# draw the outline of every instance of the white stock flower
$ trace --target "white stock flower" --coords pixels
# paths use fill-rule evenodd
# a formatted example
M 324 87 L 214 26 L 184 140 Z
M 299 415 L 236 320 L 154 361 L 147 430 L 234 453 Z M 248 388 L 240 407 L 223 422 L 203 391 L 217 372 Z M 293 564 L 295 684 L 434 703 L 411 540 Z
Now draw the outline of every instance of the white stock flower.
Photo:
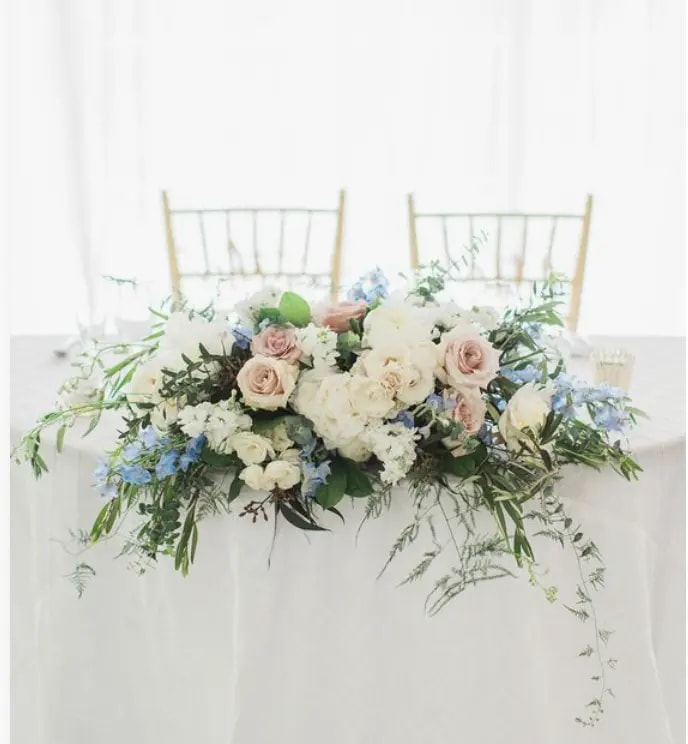
M 269 439 L 265 437 L 250 431 L 242 431 L 231 435 L 228 439 L 228 446 L 234 450 L 241 461 L 246 465 L 250 465 L 262 463 L 269 457 L 274 457 L 275 452 Z
M 416 457 L 415 444 L 418 434 L 416 428 L 408 428 L 402 423 L 379 423 L 367 427 L 360 437 L 361 443 L 369 448 L 384 466 L 379 476 L 383 483 L 395 485 L 406 476 L 412 467 Z
M 221 355 L 230 353 L 233 347 L 234 339 L 230 332 L 227 320 L 220 318 L 209 321 L 199 316 L 191 318 L 184 312 L 175 312 L 170 315 L 165 327 L 165 331 L 160 343 L 160 348 L 163 353 L 167 354 L 175 369 L 183 368 L 185 364 L 182 358 L 182 354 L 191 360 L 196 361 L 201 359 L 201 345 L 211 354 Z
M 364 321 L 364 333 L 363 344 L 374 348 L 379 344 L 394 341 L 411 345 L 430 340 L 434 323 L 434 319 L 432 311 L 423 307 L 418 307 L 405 300 L 403 296 L 394 293 L 378 307 L 368 313 Z
M 506 408 L 500 417 L 498 426 L 501 435 L 509 449 L 518 449 L 519 445 L 522 440 L 522 433 L 524 429 L 529 429 L 535 433 L 541 428 L 551 409 L 552 391 L 547 389 L 537 389 L 533 383 L 527 383 L 519 388 L 509 401 Z
M 303 358 L 310 359 L 313 367 L 318 368 L 323 366 L 330 367 L 336 364 L 338 354 L 336 349 L 337 343 L 337 333 L 326 328 L 310 323 L 304 328 L 296 329 L 297 345 L 302 352 Z
M 193 439 L 200 434 L 207 435 L 209 447 L 217 452 L 229 454 L 235 450 L 230 441 L 235 432 L 249 430 L 252 425 L 252 420 L 234 399 L 230 399 L 213 404 L 205 402 L 192 406 L 185 406 L 179 411 L 178 421 L 183 432 Z

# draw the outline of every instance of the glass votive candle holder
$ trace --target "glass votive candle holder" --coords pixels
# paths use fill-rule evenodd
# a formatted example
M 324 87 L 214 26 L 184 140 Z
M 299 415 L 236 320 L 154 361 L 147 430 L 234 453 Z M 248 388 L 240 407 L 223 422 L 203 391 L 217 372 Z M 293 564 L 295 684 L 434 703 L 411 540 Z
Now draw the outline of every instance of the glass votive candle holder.
M 631 378 L 635 359 L 633 355 L 621 349 L 604 349 L 594 349 L 591 356 L 594 364 L 594 380 L 597 385 L 606 383 L 614 387 L 619 388 L 628 393 L 630 388 Z

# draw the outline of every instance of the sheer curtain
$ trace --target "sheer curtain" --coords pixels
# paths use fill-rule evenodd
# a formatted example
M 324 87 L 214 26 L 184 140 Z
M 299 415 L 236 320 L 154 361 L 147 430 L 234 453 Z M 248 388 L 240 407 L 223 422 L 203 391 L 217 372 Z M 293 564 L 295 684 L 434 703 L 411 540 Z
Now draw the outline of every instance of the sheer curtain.
M 685 254 L 685 10 L 682 0 L 403 0 L 373 3 L 356 0 L 264 0 L 246 4 L 221 0 L 16 0 L 12 10 L 12 162 L 11 327 L 14 333 L 69 331 L 77 315 L 101 315 L 107 303 L 103 274 L 153 280 L 160 295 L 167 291 L 167 270 L 160 219 L 159 190 L 167 187 L 176 203 L 301 201 L 330 206 L 340 185 L 349 191 L 344 274 L 346 280 L 369 268 L 371 255 L 390 273 L 408 267 L 405 192 L 414 191 L 420 208 L 581 210 L 587 191 L 596 197 L 581 322 L 583 332 L 683 335 Z

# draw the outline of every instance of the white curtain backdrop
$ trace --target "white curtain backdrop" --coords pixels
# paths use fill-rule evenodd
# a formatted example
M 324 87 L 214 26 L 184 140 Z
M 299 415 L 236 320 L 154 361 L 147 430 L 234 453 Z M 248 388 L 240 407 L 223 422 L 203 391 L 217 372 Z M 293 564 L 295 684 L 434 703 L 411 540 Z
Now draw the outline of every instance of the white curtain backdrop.
M 587 191 L 596 198 L 580 330 L 599 333 L 684 334 L 685 214 L 685 6 L 683 0 L 310 0 L 240 2 L 220 0 L 17 0 L 12 4 L 11 61 L 11 329 L 14 333 L 67 331 L 90 310 L 97 316 L 105 306 L 103 274 L 155 279 L 164 294 L 167 276 L 158 191 L 167 187 L 176 203 L 308 203 L 331 206 L 341 185 L 349 190 L 344 279 L 370 268 L 371 256 L 390 272 L 407 268 L 405 193 L 414 190 L 419 209 L 482 209 L 581 210 Z

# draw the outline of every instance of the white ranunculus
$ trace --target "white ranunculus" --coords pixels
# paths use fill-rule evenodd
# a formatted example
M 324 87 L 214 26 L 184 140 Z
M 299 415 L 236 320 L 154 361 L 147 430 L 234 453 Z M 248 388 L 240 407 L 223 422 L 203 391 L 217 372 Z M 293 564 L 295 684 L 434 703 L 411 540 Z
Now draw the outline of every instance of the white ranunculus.
M 272 486 L 269 480 L 265 477 L 265 473 L 262 466 L 255 464 L 247 467 L 242 470 L 238 477 L 250 488 L 257 491 L 267 491 L 271 490 Z
M 378 380 L 358 375 L 352 375 L 349 381 L 348 390 L 352 408 L 355 413 L 367 419 L 382 419 L 394 406 L 393 395 L 389 389 Z
M 141 403 L 156 403 L 161 400 L 160 389 L 164 381 L 163 369 L 170 368 L 170 359 L 168 355 L 159 353 L 152 356 L 143 362 L 137 367 L 127 388 L 127 397 L 130 403 L 134 404 Z
M 150 414 L 151 422 L 158 431 L 166 431 L 170 425 L 176 422 L 180 411 L 180 407 L 175 399 L 167 399 L 161 401 L 156 407 L 150 410 Z
M 338 451 L 340 455 L 353 461 L 358 462 L 363 462 L 369 459 L 372 453 L 372 451 L 361 442 L 359 438 L 355 438 L 350 441 L 339 446 Z
M 551 409 L 552 390 L 536 388 L 534 383 L 528 383 L 519 388 L 509 401 L 499 420 L 499 431 L 507 446 L 511 449 L 517 449 L 522 438 L 522 432 L 526 429 L 536 432 L 541 428 Z
M 234 450 L 241 461 L 246 465 L 252 465 L 261 463 L 269 457 L 273 457 L 275 453 L 271 441 L 267 438 L 249 431 L 243 431 L 233 434 L 229 439 L 229 444 Z
M 175 369 L 181 368 L 185 364 L 181 358 L 182 354 L 195 362 L 201 358 L 201 344 L 209 353 L 218 355 L 231 353 L 234 341 L 227 320 L 222 318 L 208 321 L 198 316 L 191 318 L 184 312 L 175 312 L 170 315 L 165 327 L 165 332 L 160 343 L 160 349 L 169 356 Z
M 433 314 L 425 308 L 415 306 L 398 295 L 394 295 L 385 300 L 382 304 L 367 315 L 364 321 L 364 345 L 375 347 L 379 344 L 393 340 L 410 345 L 430 340 L 434 321 Z
M 289 489 L 301 481 L 301 471 L 299 465 L 283 460 L 274 460 L 265 466 L 264 476 L 265 480 L 271 482 L 271 488 L 277 487 L 283 490 Z

